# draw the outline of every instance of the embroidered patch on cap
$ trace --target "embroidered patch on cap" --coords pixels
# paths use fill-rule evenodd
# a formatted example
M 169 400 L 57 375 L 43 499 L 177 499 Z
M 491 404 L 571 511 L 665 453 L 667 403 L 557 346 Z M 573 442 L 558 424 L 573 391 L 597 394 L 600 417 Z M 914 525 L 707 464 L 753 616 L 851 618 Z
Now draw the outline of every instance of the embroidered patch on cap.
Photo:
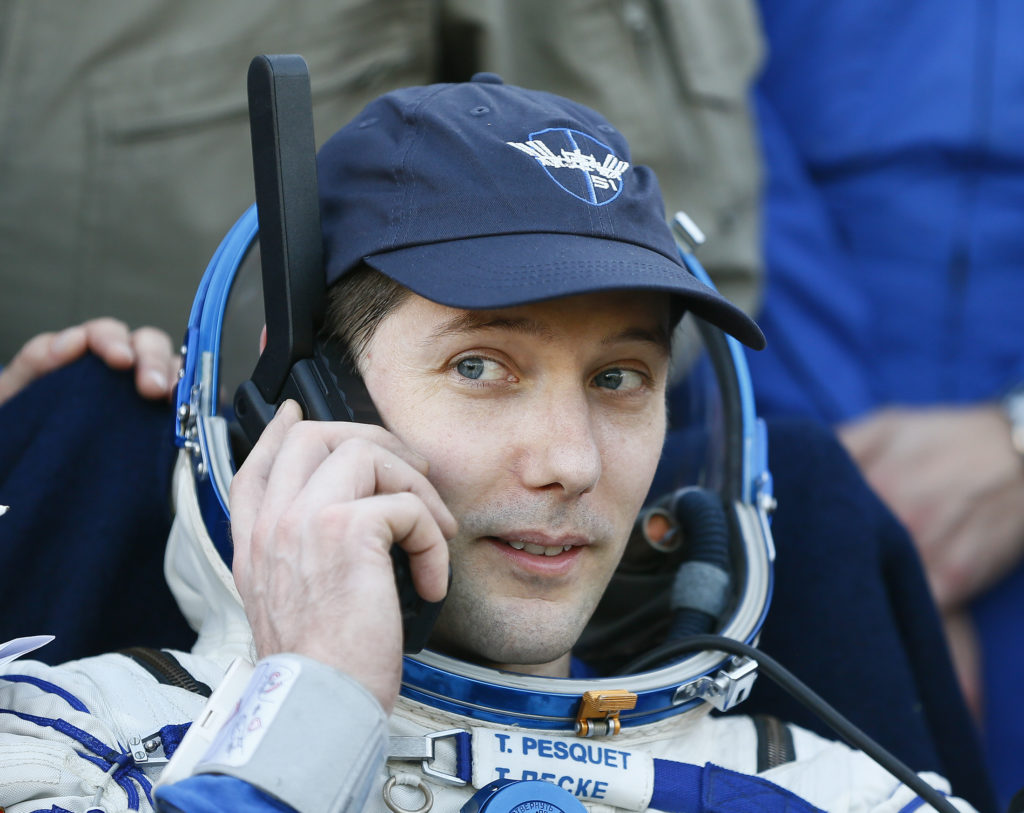
M 586 133 L 566 128 L 552 128 L 529 134 L 527 142 L 505 142 L 511 146 L 535 159 L 558 186 L 575 197 L 591 205 L 602 206 L 614 200 L 621 192 L 624 174 L 629 168 L 629 163 L 617 157 L 609 147 Z

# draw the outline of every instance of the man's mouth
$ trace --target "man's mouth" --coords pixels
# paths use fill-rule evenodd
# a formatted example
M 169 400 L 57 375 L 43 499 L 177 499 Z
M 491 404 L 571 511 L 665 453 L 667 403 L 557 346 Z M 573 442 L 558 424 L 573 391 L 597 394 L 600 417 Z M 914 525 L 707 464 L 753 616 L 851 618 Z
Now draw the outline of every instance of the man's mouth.
M 532 574 L 549 580 L 567 576 L 574 571 L 579 558 L 593 542 L 588 537 L 575 533 L 552 533 L 525 529 L 511 530 L 507 532 L 479 537 L 489 543 L 513 566 L 512 573 Z
M 500 540 L 514 549 L 535 555 L 542 556 L 553 557 L 570 550 L 575 546 L 571 545 L 542 545 L 530 543 L 521 540 L 507 539 Z

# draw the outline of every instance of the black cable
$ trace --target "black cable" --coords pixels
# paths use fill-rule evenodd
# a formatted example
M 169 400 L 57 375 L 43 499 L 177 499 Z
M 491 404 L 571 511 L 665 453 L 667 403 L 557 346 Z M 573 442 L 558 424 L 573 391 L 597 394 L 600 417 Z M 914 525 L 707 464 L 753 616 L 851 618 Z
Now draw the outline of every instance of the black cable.
M 723 636 L 707 634 L 690 636 L 666 643 L 639 657 L 620 670 L 617 674 L 633 674 L 664 665 L 667 660 L 676 656 L 697 651 L 717 651 L 748 657 L 757 661 L 759 669 L 799 702 L 819 717 L 848 744 L 866 754 L 935 809 L 944 813 L 957 813 L 957 808 L 938 791 L 927 783 L 910 768 L 841 714 L 833 707 L 777 661 L 750 645 Z

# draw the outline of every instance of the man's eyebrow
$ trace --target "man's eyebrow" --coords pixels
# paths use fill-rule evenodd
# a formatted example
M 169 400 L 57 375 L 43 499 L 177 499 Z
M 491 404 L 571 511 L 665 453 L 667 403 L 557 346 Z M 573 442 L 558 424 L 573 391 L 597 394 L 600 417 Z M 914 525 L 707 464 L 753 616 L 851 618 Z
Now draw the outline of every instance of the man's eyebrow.
M 662 326 L 650 329 L 637 327 L 627 328 L 620 333 L 602 340 L 601 345 L 609 345 L 621 341 L 636 341 L 654 344 L 667 353 L 671 350 L 671 338 L 667 329 Z
M 423 344 L 427 345 L 449 336 L 481 330 L 499 329 L 546 338 L 554 337 L 550 326 L 542 322 L 524 317 L 512 317 L 500 316 L 488 311 L 465 311 L 448 319 L 424 339 Z M 637 341 L 654 344 L 668 353 L 671 345 L 670 333 L 663 325 L 655 328 L 629 327 L 617 334 L 602 339 L 600 344 L 609 345 L 622 341 Z
M 448 336 L 488 329 L 503 329 L 519 333 L 537 335 L 543 337 L 551 337 L 552 333 L 549 327 L 541 322 L 523 317 L 510 317 L 498 316 L 492 311 L 464 311 L 443 322 L 439 327 L 426 337 L 423 343 L 428 344 Z

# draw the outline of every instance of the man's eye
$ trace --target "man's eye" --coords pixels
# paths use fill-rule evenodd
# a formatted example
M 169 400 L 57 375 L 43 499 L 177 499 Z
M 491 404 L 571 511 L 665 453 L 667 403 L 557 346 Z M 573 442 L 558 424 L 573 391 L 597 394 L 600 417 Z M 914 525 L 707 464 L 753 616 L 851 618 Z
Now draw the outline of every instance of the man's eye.
M 457 373 L 465 378 L 473 380 L 494 380 L 502 377 L 503 367 L 496 362 L 478 357 L 468 357 L 458 361 L 455 366 Z
M 643 376 L 636 371 L 623 369 L 609 369 L 598 374 L 594 379 L 594 383 L 597 387 L 620 391 L 634 390 L 643 386 L 645 382 Z

